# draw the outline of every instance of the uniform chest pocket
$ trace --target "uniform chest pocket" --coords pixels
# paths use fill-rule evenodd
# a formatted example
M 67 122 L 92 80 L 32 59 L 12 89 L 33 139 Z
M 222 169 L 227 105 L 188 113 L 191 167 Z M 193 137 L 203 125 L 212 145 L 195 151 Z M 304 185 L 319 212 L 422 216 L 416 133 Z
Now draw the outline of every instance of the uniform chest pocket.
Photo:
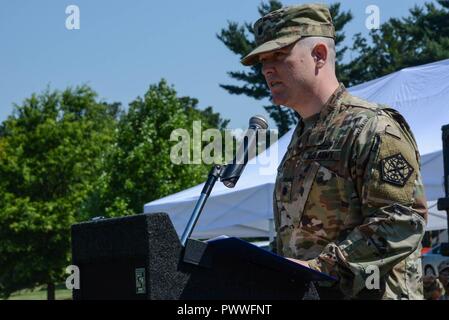
M 294 174 L 293 176 L 284 175 L 277 181 L 276 186 L 277 213 L 280 224 L 279 232 L 283 235 L 289 232 L 293 228 L 298 227 L 308 198 L 313 181 L 319 168 L 319 164 L 315 162 L 309 162 L 308 164 L 304 163 L 295 167 Z
M 320 226 L 320 235 L 325 239 L 335 240 L 344 226 L 353 222 L 357 222 L 359 218 L 358 201 L 352 181 L 341 176 L 326 167 L 321 165 L 318 169 L 309 193 L 307 205 L 305 208 L 301 224 L 306 231 L 315 232 L 318 225 Z M 356 216 L 350 211 L 354 209 L 357 214 Z

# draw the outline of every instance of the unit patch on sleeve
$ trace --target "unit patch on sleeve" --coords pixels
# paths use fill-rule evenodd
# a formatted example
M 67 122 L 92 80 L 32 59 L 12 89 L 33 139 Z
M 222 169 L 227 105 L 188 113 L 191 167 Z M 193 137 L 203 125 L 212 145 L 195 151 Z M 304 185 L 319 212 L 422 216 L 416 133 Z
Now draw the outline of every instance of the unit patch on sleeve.
M 399 153 L 392 156 L 384 158 L 381 162 L 381 176 L 382 180 L 388 183 L 399 186 L 403 187 L 412 174 L 414 170 L 413 168 L 400 153 Z

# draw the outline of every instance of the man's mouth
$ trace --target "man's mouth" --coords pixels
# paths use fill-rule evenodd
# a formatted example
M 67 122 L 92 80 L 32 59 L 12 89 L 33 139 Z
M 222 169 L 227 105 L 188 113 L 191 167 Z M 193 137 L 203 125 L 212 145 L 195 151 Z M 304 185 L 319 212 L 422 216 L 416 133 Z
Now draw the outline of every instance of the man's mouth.
M 279 82 L 281 81 L 271 81 L 270 83 L 270 87 L 273 88 L 275 88 L 283 83 Z

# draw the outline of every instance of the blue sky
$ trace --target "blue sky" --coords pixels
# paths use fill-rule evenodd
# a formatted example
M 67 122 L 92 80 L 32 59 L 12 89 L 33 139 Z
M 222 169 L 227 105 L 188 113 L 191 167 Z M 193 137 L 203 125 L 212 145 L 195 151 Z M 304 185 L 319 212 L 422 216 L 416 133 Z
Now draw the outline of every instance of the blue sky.
M 43 0 L 37 1 L 25 0 L 11 1 L 1 0 L 0 12 L 0 121 L 4 120 L 13 111 L 13 103 L 20 103 L 34 92 L 42 92 L 48 85 L 54 90 L 88 83 L 98 93 L 100 98 L 109 102 L 121 102 L 124 107 L 138 96 L 142 96 L 150 85 L 164 78 L 174 86 L 180 96 L 187 95 L 198 98 L 200 107 L 213 106 L 223 117 L 231 120 L 230 128 L 246 128 L 249 118 L 255 114 L 266 114 L 262 107 L 269 101 L 256 101 L 248 97 L 231 95 L 219 87 L 219 83 L 226 84 L 235 83 L 226 75 L 227 71 L 242 70 L 238 57 L 231 52 L 216 38 L 216 34 L 230 21 L 243 22 L 253 22 L 259 17 L 257 10 L 260 0 L 193 0 L 189 1 L 173 0 L 160 1 L 146 0 L 110 0 Z M 341 0 L 342 10 L 352 10 L 355 19 L 346 28 L 347 44 L 351 44 L 352 37 L 356 32 L 369 33 L 364 24 L 367 17 L 365 10 L 368 5 L 377 5 L 380 10 L 381 23 L 392 17 L 406 16 L 410 7 L 423 4 L 426 0 L 403 0 L 399 1 L 385 0 Z M 68 5 L 77 5 L 80 10 L 81 30 L 69 30 L 65 28 L 66 15 L 65 10 Z M 305 3 L 300 1 L 283 0 L 284 4 Z M 326 3 L 332 3 L 336 1 L 320 1 Z

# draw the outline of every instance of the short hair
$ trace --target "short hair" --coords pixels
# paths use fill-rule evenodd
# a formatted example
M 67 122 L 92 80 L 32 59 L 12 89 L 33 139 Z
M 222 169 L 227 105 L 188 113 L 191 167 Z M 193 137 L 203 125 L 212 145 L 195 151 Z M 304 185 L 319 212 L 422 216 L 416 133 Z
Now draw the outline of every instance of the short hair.
M 304 46 L 311 49 L 312 50 L 318 43 L 323 43 L 328 47 L 329 51 L 328 60 L 331 66 L 331 67 L 335 69 L 336 57 L 336 48 L 334 39 L 326 37 L 318 37 L 313 36 L 315 37 L 306 37 L 297 42 Z

